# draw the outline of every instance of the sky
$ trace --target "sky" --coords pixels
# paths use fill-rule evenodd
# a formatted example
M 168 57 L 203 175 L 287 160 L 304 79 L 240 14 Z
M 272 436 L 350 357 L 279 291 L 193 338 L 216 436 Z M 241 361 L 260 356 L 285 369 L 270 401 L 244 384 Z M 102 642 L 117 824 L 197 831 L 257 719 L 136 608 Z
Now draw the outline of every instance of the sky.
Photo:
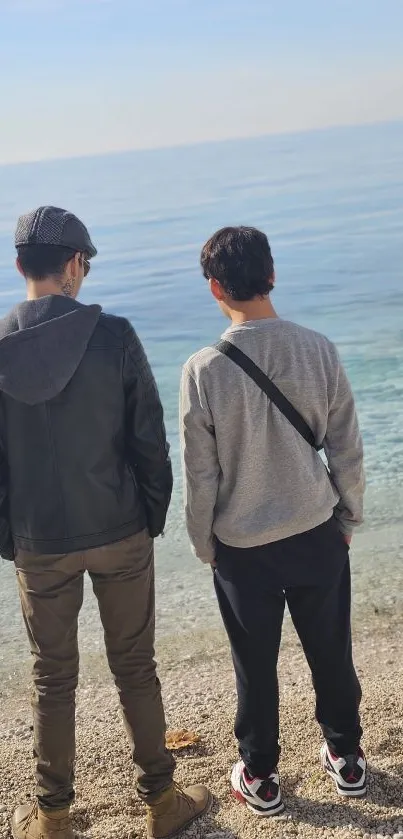
M 0 0 L 0 163 L 78 156 L 141 148 L 153 148 L 240 137 L 403 119 L 403 0 Z

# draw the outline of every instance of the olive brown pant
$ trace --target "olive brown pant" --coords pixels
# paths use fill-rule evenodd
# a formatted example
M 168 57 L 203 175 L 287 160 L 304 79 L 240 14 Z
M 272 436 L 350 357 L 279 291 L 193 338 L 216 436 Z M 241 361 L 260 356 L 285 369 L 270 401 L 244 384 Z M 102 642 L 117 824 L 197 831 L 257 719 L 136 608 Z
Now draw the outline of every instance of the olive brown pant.
M 83 599 L 84 572 L 88 570 L 98 602 L 109 665 L 118 689 L 126 729 L 130 740 L 140 796 L 147 799 L 171 785 L 175 762 L 165 747 L 165 720 L 154 656 L 155 603 L 153 542 L 147 534 L 147 530 L 119 542 L 82 552 L 59 555 L 41 555 L 19 550 L 15 560 L 23 614 L 34 660 L 33 675 L 34 754 L 36 761 L 37 795 L 41 807 L 49 809 L 63 809 L 74 799 L 75 725 L 75 694 L 78 681 L 79 657 L 77 638 L 78 618 Z

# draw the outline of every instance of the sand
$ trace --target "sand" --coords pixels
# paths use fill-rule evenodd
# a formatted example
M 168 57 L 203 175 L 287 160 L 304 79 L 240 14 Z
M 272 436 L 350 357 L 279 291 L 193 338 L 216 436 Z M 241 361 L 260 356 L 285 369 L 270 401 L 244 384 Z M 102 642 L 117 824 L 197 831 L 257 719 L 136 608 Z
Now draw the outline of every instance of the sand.
M 369 761 L 369 794 L 365 801 L 345 801 L 337 796 L 333 784 L 321 771 L 318 759 L 321 737 L 314 719 L 314 701 L 308 673 L 300 646 L 292 632 L 286 630 L 280 662 L 282 753 L 280 767 L 286 811 L 283 816 L 260 820 L 231 798 L 228 780 L 231 767 L 237 755 L 232 731 L 235 703 L 233 674 L 225 637 L 216 633 L 213 649 L 193 655 L 182 651 L 181 661 L 165 654 L 161 673 L 169 728 L 194 728 L 202 737 L 200 745 L 178 755 L 177 779 L 179 783 L 207 782 L 214 795 L 213 810 L 184 834 L 185 839 L 255 839 L 259 836 L 280 839 L 332 837 L 358 837 L 403 836 L 403 670 L 400 621 L 385 615 L 375 615 L 356 632 L 355 657 L 364 692 L 362 714 L 365 733 L 364 745 Z M 73 812 L 75 829 L 87 837 L 107 839 L 145 838 L 144 809 L 136 798 L 129 755 L 114 688 L 104 669 L 82 680 L 78 695 L 77 720 L 77 797 Z M 0 749 L 0 837 L 10 837 L 9 820 L 15 804 L 33 793 L 32 736 L 29 703 L 29 685 L 25 685 L 19 696 L 2 689 Z

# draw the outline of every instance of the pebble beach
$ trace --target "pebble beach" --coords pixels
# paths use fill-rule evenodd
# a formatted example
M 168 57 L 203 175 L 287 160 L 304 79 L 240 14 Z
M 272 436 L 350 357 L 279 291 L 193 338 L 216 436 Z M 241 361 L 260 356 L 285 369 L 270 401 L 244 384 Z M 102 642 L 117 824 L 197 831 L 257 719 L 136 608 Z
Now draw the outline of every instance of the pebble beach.
M 80 297 L 83 303 L 100 302 L 106 311 L 129 318 L 138 330 L 156 375 L 162 397 L 175 474 L 175 487 L 166 538 L 157 545 L 157 654 L 169 728 L 194 730 L 200 737 L 198 745 L 178 753 L 178 783 L 206 782 L 215 796 L 212 812 L 184 834 L 184 839 L 280 839 L 332 837 L 403 837 L 403 569 L 402 490 L 403 440 L 401 429 L 403 378 L 401 237 L 403 193 L 403 127 L 401 123 L 233 141 L 224 143 L 0 168 L 1 195 L 6 196 L 0 207 L 0 307 L 2 316 L 21 299 L 22 285 L 14 279 L 12 233 L 19 212 L 42 203 L 69 207 L 87 221 L 100 251 Z M 363 689 L 362 713 L 365 748 L 369 762 L 369 793 L 366 801 L 339 800 L 329 778 L 323 776 L 319 764 L 320 732 L 314 718 L 314 697 L 301 647 L 286 621 L 279 669 L 281 697 L 282 749 L 280 768 L 286 811 L 281 817 L 261 821 L 231 799 L 229 777 L 237 752 L 232 730 L 235 706 L 234 680 L 227 642 L 221 627 L 209 572 L 191 558 L 183 517 L 177 417 L 180 366 L 197 349 L 215 342 L 226 325 L 199 272 L 199 248 L 214 229 L 231 222 L 255 224 L 269 233 L 277 268 L 275 305 L 282 317 L 325 333 L 339 348 L 356 396 L 365 445 L 368 482 L 365 526 L 354 539 L 353 564 L 355 658 Z M 133 773 L 115 691 L 101 651 L 103 644 L 96 603 L 87 598 L 81 617 L 81 676 L 77 699 L 77 795 L 73 813 L 75 830 L 88 839 L 145 839 L 144 810 L 136 797 Z M 0 559 L 2 598 L 0 624 L 0 839 L 10 839 L 10 818 L 16 804 L 34 793 L 28 647 L 20 612 L 13 567 Z
M 216 630 L 202 639 L 201 650 L 161 646 L 158 650 L 168 729 L 193 729 L 200 737 L 199 744 L 177 753 L 177 781 L 181 784 L 206 782 L 215 797 L 212 811 L 182 835 L 187 839 L 253 839 L 261 836 L 270 839 L 317 839 L 330 836 L 340 839 L 392 837 L 403 839 L 403 721 L 402 712 L 403 666 L 401 654 L 402 623 L 399 616 L 386 612 L 371 615 L 355 627 L 355 660 L 363 688 L 362 717 L 364 729 L 364 745 L 369 763 L 369 790 L 366 800 L 346 801 L 338 797 L 331 781 L 322 773 L 318 758 L 321 741 L 319 729 L 314 719 L 314 699 L 308 671 L 299 642 L 291 626 L 286 623 L 279 666 L 281 705 L 281 730 L 282 752 L 280 767 L 286 810 L 280 817 L 259 819 L 233 800 L 229 786 L 230 769 L 237 756 L 232 730 L 235 705 L 234 679 L 226 638 L 222 632 Z M 88 839 L 146 839 L 144 810 L 135 793 L 133 773 L 115 691 L 105 664 L 101 662 L 95 671 L 84 660 L 77 704 L 77 756 L 76 779 L 77 794 L 73 817 L 75 830 Z M 31 719 L 29 703 L 30 681 L 26 680 L 18 694 L 3 684 L 1 693 L 0 728 L 0 838 L 11 839 L 9 820 L 16 803 L 34 794 Z

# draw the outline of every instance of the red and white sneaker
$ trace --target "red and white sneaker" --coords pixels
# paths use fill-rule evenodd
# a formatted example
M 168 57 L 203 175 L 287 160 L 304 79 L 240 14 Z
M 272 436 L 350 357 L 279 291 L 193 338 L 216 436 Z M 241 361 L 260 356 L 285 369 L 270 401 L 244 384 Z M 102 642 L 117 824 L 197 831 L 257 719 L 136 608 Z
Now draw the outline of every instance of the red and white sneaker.
M 244 804 L 259 817 L 267 817 L 277 815 L 284 810 L 284 805 L 282 801 L 279 776 L 276 769 L 268 778 L 251 777 L 246 769 L 242 760 L 233 767 L 231 778 L 231 784 L 234 796 L 240 803 Z
M 331 777 L 335 784 L 339 795 L 346 797 L 365 797 L 367 790 L 366 780 L 367 770 L 367 763 L 364 753 L 360 748 L 356 754 L 348 755 L 341 757 L 333 754 L 325 742 L 321 749 L 321 764 L 324 771 Z

